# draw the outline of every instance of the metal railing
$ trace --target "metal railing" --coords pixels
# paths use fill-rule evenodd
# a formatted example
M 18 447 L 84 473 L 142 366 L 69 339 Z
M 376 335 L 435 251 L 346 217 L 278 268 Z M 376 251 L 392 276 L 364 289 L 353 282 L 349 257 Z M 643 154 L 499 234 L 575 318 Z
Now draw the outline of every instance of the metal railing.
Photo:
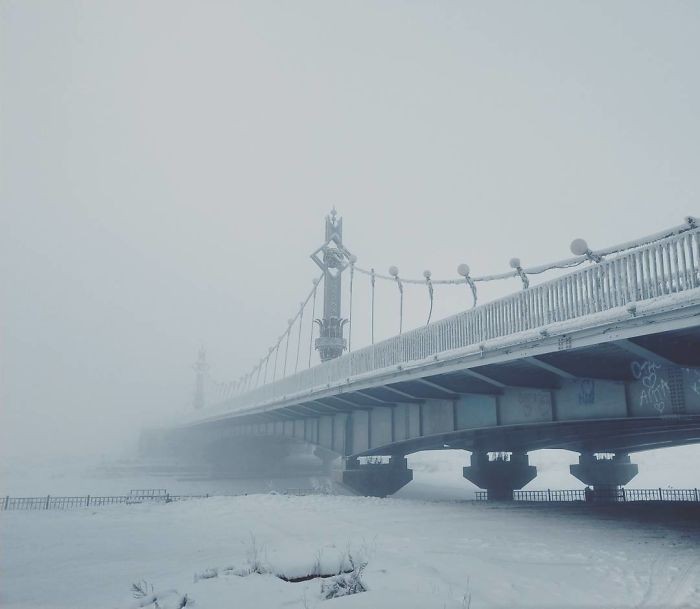
M 611 257 L 559 278 L 535 285 L 516 293 L 350 353 L 222 402 L 216 406 L 223 411 L 259 406 L 298 394 L 344 382 L 356 376 L 432 357 L 440 353 L 481 344 L 487 341 L 606 311 L 662 296 L 684 292 L 700 287 L 700 228 L 690 228 L 683 232 Z
M 700 502 L 700 492 L 697 488 L 693 489 L 673 489 L 669 488 L 639 489 L 613 488 L 609 489 L 599 489 L 586 491 L 585 489 L 565 490 L 513 490 L 513 500 L 524 502 L 644 502 L 650 501 L 663 502 Z M 477 491 L 475 495 L 477 501 L 485 501 L 489 498 L 487 491 Z
M 167 493 L 163 494 L 153 495 L 148 496 L 144 495 L 101 496 L 67 496 L 53 497 L 49 495 L 40 497 L 11 497 L 7 496 L 1 500 L 0 509 L 5 510 L 60 510 L 87 507 L 98 507 L 111 505 L 150 502 L 157 502 L 166 503 L 198 498 L 206 498 L 210 495 L 172 495 Z
M 95 507 L 124 504 L 129 505 L 139 503 L 167 503 L 192 499 L 200 499 L 214 497 L 236 497 L 250 494 L 245 492 L 215 495 L 210 494 L 196 495 L 172 495 L 164 489 L 148 489 L 146 490 L 131 490 L 128 495 L 110 496 L 67 496 L 13 497 L 7 496 L 0 499 L 0 511 L 7 510 L 62 510 L 78 508 Z M 322 495 L 332 494 L 332 490 L 325 488 L 290 488 L 282 491 L 278 494 L 297 496 Z
M 168 495 L 167 489 L 131 489 L 129 492 L 129 496 L 135 498 L 161 498 Z

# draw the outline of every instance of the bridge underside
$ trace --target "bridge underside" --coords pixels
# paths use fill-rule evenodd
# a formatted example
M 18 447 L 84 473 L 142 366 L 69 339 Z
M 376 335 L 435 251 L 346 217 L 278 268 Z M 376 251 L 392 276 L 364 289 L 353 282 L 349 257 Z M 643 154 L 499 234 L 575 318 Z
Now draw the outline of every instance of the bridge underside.
M 288 436 L 321 446 L 345 456 L 405 454 L 427 449 L 458 448 L 495 451 L 552 448 L 597 452 L 622 450 L 629 452 L 700 441 L 700 328 L 694 327 L 539 354 L 478 365 L 365 387 L 324 392 L 312 399 L 301 399 L 292 404 L 202 424 L 194 428 L 223 436 L 256 435 Z
M 556 422 L 547 424 L 524 425 L 459 431 L 392 444 L 393 454 L 411 454 L 420 451 L 446 449 L 485 450 L 493 452 L 517 451 L 524 452 L 543 449 L 563 449 L 579 452 L 610 453 L 623 452 L 628 453 L 700 442 L 700 415 L 679 417 L 670 417 L 662 421 L 658 419 L 638 420 L 621 419 L 617 420 L 594 420 L 583 422 Z M 386 448 L 378 448 L 367 451 L 363 455 L 386 455 Z
M 191 440 L 198 434 L 205 442 L 214 438 L 235 441 L 238 436 L 272 436 L 310 443 L 342 456 L 355 465 L 357 456 L 392 455 L 399 464 L 404 456 L 418 451 L 456 448 L 479 452 L 525 452 L 553 447 L 585 453 L 628 453 L 700 441 L 700 334 L 698 304 L 684 318 L 611 325 L 596 328 L 596 338 L 585 332 L 554 336 L 543 332 L 539 339 L 517 347 L 506 346 L 447 364 L 437 363 L 414 370 L 395 370 L 365 381 L 353 381 L 342 387 L 321 388 L 306 397 L 292 398 L 248 412 L 232 412 L 178 430 Z

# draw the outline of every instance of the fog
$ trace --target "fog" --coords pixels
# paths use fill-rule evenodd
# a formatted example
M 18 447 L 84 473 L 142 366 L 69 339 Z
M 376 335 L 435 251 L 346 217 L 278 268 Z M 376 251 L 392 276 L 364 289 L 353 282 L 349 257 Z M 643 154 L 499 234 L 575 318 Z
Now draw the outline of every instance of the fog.
M 344 241 L 362 266 L 384 272 L 393 263 L 408 277 L 430 269 L 436 277 L 455 277 L 457 263 L 468 262 L 475 274 L 506 271 L 513 255 L 532 265 L 566 257 L 571 239 L 584 236 L 595 249 L 680 224 L 686 214 L 700 214 L 700 80 L 698 76 L 700 6 L 684 2 L 492 2 L 479 4 L 455 2 L 53 2 L 5 0 L 0 7 L 1 178 L 2 368 L 0 453 L 13 458 L 129 453 L 140 426 L 165 421 L 191 407 L 194 361 L 200 344 L 206 346 L 214 378 L 233 381 L 257 363 L 284 329 L 318 272 L 308 255 L 323 243 L 323 218 L 334 205 L 344 218 Z M 380 295 L 377 337 L 395 334 L 396 291 L 391 285 Z M 470 304 L 463 287 L 437 289 L 435 318 L 453 313 Z M 427 296 L 420 285 L 406 296 L 410 326 L 424 323 Z M 353 344 L 367 343 L 366 295 L 359 286 Z M 493 287 L 493 296 L 519 288 L 516 281 Z

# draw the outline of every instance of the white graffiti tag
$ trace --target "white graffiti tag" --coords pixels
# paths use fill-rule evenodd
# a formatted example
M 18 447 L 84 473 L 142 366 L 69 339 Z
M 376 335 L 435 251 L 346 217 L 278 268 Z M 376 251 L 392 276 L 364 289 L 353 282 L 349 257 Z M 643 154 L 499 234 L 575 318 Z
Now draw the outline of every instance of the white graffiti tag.
M 662 367 L 660 364 L 647 360 L 642 362 L 632 362 L 631 369 L 634 378 L 642 382 L 642 391 L 640 397 L 640 407 L 650 405 L 660 413 L 664 411 L 670 394 L 670 388 L 667 381 L 656 372 Z

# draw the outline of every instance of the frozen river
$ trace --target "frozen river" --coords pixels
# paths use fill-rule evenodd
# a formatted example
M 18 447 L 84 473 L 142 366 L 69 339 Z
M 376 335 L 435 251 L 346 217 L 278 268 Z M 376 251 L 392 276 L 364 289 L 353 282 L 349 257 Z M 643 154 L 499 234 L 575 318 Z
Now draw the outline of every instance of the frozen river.
M 700 606 L 700 532 L 698 518 L 682 520 L 670 514 L 630 511 L 630 507 L 536 506 L 330 496 L 292 497 L 270 494 L 222 497 L 167 504 L 122 505 L 95 509 L 1 513 L 0 536 L 2 540 L 0 605 L 8 609 L 127 609 L 145 605 L 130 597 L 130 584 L 143 581 L 161 596 L 160 609 L 174 609 L 186 593 L 197 609 L 262 608 L 467 609 L 568 608 L 688 608 Z M 335 600 L 321 600 L 321 578 L 292 584 L 279 578 L 318 572 L 334 573 L 347 556 L 366 565 L 362 576 L 367 592 Z M 247 574 L 254 562 L 263 573 Z
M 700 607 L 700 512 L 685 514 L 615 507 L 498 505 L 472 503 L 474 488 L 460 476 L 467 454 L 458 450 L 410 456 L 415 480 L 387 500 L 336 495 L 287 497 L 276 494 L 289 489 L 310 489 L 327 486 L 328 480 L 312 457 L 298 462 L 300 476 L 257 479 L 224 478 L 130 461 L 97 463 L 78 460 L 41 464 L 4 462 L 3 495 L 121 495 L 133 488 L 165 488 L 172 494 L 241 495 L 170 504 L 132 505 L 44 512 L 0 512 L 0 606 L 16 609 L 132 608 L 140 605 L 128 594 L 131 583 L 144 579 L 157 590 L 189 595 L 200 609 L 231 607 L 293 608 L 340 607 L 447 609 L 582 607 L 607 609 L 632 607 L 669 608 Z M 347 551 L 367 562 L 365 577 L 368 592 L 327 604 L 320 599 L 320 579 L 292 585 L 276 576 L 301 576 L 318 562 L 332 572 Z M 678 487 L 697 486 L 696 446 L 638 456 L 641 467 L 636 486 L 658 486 L 661 480 Z M 566 469 L 576 455 L 543 451 L 532 455 L 540 473 L 532 488 L 579 488 Z M 233 573 L 250 559 L 251 543 L 259 545 L 269 574 L 240 577 Z M 161 609 L 177 606 L 177 596 L 168 596 L 159 602 Z M 217 576 L 195 582 L 195 575 L 215 571 Z

